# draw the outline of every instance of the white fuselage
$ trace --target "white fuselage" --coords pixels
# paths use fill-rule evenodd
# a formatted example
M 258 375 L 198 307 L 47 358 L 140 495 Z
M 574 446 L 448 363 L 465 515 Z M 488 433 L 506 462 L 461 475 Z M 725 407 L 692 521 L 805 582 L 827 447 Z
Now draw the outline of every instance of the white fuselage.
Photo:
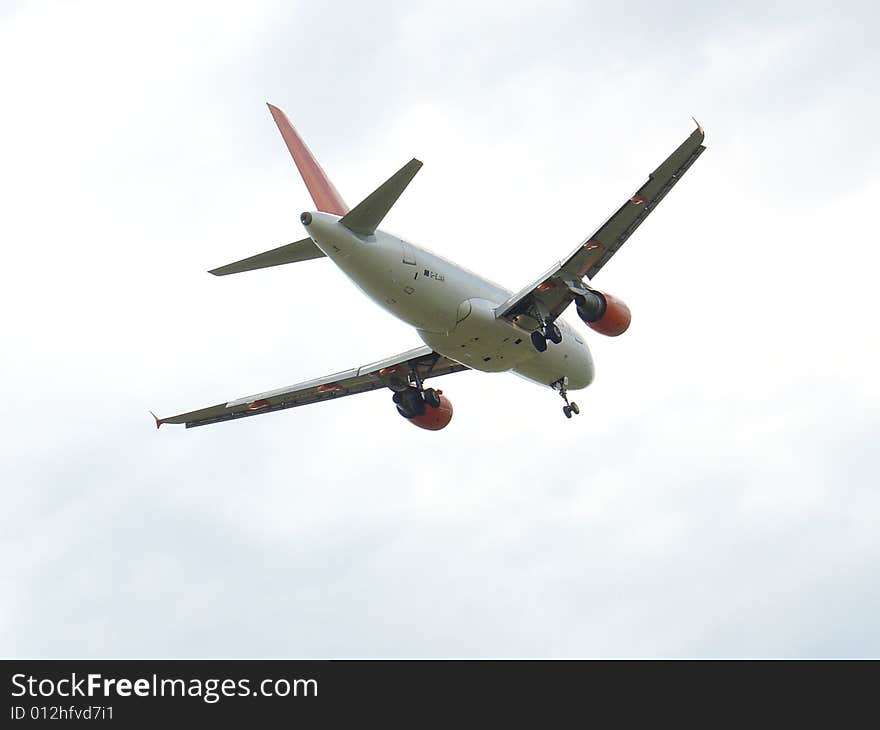
M 495 309 L 510 297 L 511 292 L 437 255 L 382 231 L 366 236 L 354 233 L 340 224 L 338 216 L 313 211 L 311 223 L 305 227 L 313 241 L 367 296 L 396 317 L 416 328 L 423 341 L 436 352 L 476 370 L 487 372 L 511 371 L 534 382 L 550 385 L 566 377 L 568 389 L 582 389 L 592 383 L 594 371 L 591 355 L 582 335 L 562 320 L 556 320 L 563 334 L 562 342 L 539 354 L 531 344 L 529 330 L 496 316 Z

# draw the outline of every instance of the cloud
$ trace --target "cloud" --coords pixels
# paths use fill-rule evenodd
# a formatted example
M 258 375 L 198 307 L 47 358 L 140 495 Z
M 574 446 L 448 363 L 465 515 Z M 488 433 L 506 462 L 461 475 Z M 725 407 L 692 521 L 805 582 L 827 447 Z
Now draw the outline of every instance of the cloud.
M 290 8 L 267 2 L 247 12 L 178 3 L 143 16 L 104 2 L 61 7 L 21 4 L 6 15 L 0 37 L 0 60 L 15 68 L 0 129 L 4 150 L 2 238 L 8 242 L 0 298 L 7 355 L 0 363 L 7 417 L 3 421 L 0 644 L 8 656 L 871 656 L 880 650 L 871 567 L 877 560 L 877 368 L 880 350 L 871 329 L 876 261 L 867 214 L 877 193 L 876 101 L 867 84 L 878 57 L 865 32 L 875 11 L 866 5 L 830 19 L 819 5 L 755 5 L 739 11 L 674 6 L 661 17 L 643 3 L 618 9 L 563 3 L 543 7 L 480 5 L 466 19 L 445 6 L 385 4 L 369 12 L 328 4 Z M 309 202 L 263 104 L 268 99 L 283 105 L 351 203 L 415 154 L 427 164 L 387 221 L 389 228 L 516 289 L 579 244 L 689 131 L 693 112 L 707 129 L 707 152 L 595 282 L 633 307 L 633 328 L 619 341 L 590 337 L 598 370 L 595 384 L 577 396 L 583 415 L 568 423 L 555 395 L 517 378 L 466 373 L 442 381 L 457 410 L 451 428 L 432 435 L 400 420 L 384 392 L 207 428 L 153 430 L 146 408 L 176 412 L 367 362 L 417 345 L 414 333 L 373 306 L 326 260 L 217 281 L 205 269 L 300 237 L 297 215 Z

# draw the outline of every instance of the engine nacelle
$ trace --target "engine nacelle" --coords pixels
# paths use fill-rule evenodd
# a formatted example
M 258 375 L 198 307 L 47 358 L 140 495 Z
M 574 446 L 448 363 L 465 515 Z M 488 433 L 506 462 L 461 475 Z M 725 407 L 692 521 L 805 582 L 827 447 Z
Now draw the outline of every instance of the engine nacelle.
M 628 328 L 631 322 L 631 312 L 627 305 L 622 301 L 608 294 L 593 289 L 587 296 L 580 295 L 576 300 L 578 316 L 592 329 L 604 335 L 614 337 L 623 334 Z
M 415 425 L 427 430 L 437 431 L 446 427 L 451 421 L 453 414 L 453 408 L 450 400 L 443 395 L 442 392 L 438 391 L 440 403 L 439 407 L 434 407 L 429 404 L 425 404 L 424 414 L 406 419 Z

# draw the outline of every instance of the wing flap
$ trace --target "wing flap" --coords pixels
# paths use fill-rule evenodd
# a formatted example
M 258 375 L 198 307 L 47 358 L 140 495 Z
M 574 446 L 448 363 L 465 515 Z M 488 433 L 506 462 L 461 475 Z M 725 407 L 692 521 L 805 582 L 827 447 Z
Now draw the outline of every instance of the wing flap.
M 213 275 L 220 276 L 276 266 L 324 257 L 325 255 L 317 246 L 311 238 L 306 238 L 217 268 L 209 271 Z

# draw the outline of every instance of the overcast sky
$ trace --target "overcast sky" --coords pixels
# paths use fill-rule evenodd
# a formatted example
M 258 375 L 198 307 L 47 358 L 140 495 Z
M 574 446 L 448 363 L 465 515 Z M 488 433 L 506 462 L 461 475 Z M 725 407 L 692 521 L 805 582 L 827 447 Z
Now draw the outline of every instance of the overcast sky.
M 880 656 L 880 355 L 876 210 L 880 187 L 878 10 L 869 2 L 654 3 L 518 2 L 350 3 L 16 2 L 0 1 L 0 207 L 3 411 L 0 427 L 0 654 L 13 657 L 173 657 Z M 205 270 L 302 237 L 298 214 L 312 206 L 264 102 L 285 108 L 347 201 L 353 205 L 413 155 L 426 164 L 384 223 L 388 229 L 519 290 L 596 228 L 693 129 L 692 114 L 705 126 L 707 151 L 594 282 L 630 304 L 634 324 L 616 340 L 587 331 L 598 373 L 592 387 L 576 395 L 583 415 L 568 422 L 556 394 L 510 375 L 458 374 L 438 381 L 457 409 L 450 427 L 434 434 L 400 419 L 386 391 L 206 428 L 154 428 L 148 409 L 165 416 L 370 362 L 421 344 L 415 333 L 371 303 L 326 259 L 218 280 Z

